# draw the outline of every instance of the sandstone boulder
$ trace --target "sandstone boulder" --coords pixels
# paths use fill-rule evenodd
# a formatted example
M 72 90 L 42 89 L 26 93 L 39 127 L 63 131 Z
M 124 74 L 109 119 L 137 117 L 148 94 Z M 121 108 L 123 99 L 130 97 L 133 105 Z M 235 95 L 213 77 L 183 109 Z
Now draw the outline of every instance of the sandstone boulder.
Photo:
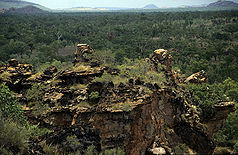
M 202 71 L 193 74 L 187 78 L 186 77 L 185 83 L 193 83 L 197 84 L 206 83 L 208 80 L 206 73 L 204 70 L 200 70 Z

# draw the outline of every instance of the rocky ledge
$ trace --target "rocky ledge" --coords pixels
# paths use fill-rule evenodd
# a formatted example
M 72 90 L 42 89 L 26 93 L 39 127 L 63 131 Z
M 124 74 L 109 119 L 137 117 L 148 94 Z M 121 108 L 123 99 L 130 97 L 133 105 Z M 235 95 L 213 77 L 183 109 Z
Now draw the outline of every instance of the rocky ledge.
M 120 71 L 111 69 L 107 67 L 103 67 L 99 64 L 95 65 L 92 61 L 84 57 L 84 53 L 90 53 L 95 52 L 87 45 L 83 44 L 79 44 L 75 56 L 74 66 L 68 68 L 60 72 L 53 66 L 47 69 L 44 73 L 38 74 L 32 74 L 31 65 L 22 64 L 18 64 L 16 60 L 10 60 L 8 64 L 0 67 L 0 80 L 6 83 L 10 88 L 21 96 L 23 104 L 25 108 L 25 113 L 31 123 L 50 129 L 52 132 L 45 136 L 40 137 L 38 143 L 45 140 L 49 144 L 58 146 L 70 152 L 80 150 L 85 150 L 89 146 L 94 145 L 94 151 L 98 153 L 114 148 L 121 148 L 127 154 L 137 155 L 140 154 L 172 154 L 175 147 L 184 143 L 190 148 L 193 153 L 212 154 L 215 148 L 215 144 L 213 139 L 213 135 L 223 124 L 228 114 L 233 111 L 235 107 L 233 103 L 220 103 L 215 106 L 217 112 L 213 119 L 203 122 L 200 121 L 198 108 L 193 102 L 191 94 L 182 86 L 179 83 L 179 78 L 175 71 L 172 70 L 172 57 L 167 50 L 160 49 L 155 51 L 151 57 L 147 61 L 152 64 L 154 70 L 159 74 L 164 74 L 166 78 L 166 82 L 161 85 L 161 81 L 154 83 L 146 83 L 139 79 L 130 79 L 129 77 L 127 82 L 116 84 L 111 81 L 101 82 L 93 80 L 97 77 L 101 77 L 105 74 L 109 74 L 116 77 Z M 42 86 L 41 101 L 38 106 L 44 107 L 42 111 L 35 113 L 38 109 L 31 105 L 26 98 L 26 91 L 35 85 Z M 186 82 L 199 83 L 207 81 L 204 70 L 187 78 Z M 77 145 L 71 146 L 66 138 L 73 135 Z M 4 78 L 3 74 L 7 73 L 8 78 Z M 14 85 L 19 85 L 16 90 Z

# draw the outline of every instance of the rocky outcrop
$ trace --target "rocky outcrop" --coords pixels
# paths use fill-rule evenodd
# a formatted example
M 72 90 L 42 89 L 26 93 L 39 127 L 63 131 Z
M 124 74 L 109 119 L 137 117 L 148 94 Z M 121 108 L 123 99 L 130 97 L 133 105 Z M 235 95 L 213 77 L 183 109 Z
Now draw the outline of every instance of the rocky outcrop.
M 180 144 L 185 144 L 194 151 L 203 154 L 212 154 L 215 147 L 213 139 L 213 134 L 221 125 L 213 127 L 216 121 L 223 123 L 228 114 L 234 109 L 234 105 L 229 103 L 217 105 L 216 108 L 217 112 L 214 118 L 205 122 L 200 121 L 198 106 L 193 104 L 192 96 L 183 87 L 178 84 L 179 78 L 174 70 L 172 70 L 172 57 L 167 50 L 160 49 L 155 51 L 148 61 L 152 62 L 156 71 L 165 74 L 167 81 L 162 85 L 155 83 L 146 83 L 139 79 L 128 79 L 127 82 L 116 84 L 111 81 L 102 82 L 94 81 L 95 77 L 99 78 L 104 74 L 109 74 L 113 76 L 119 76 L 120 70 L 106 67 L 102 67 L 98 64 L 94 65 L 93 60 L 85 61 L 83 54 L 92 51 L 86 44 L 80 44 L 77 51 L 81 53 L 80 59 L 76 59 L 74 66 L 58 72 L 54 66 L 50 67 L 36 78 L 28 78 L 26 81 L 34 83 L 40 83 L 46 86 L 43 92 L 42 103 L 43 106 L 50 106 L 34 117 L 32 114 L 34 108 L 28 107 L 27 103 L 23 103 L 27 112 L 28 119 L 33 123 L 49 128 L 55 132 L 47 136 L 41 138 L 48 143 L 59 146 L 67 151 L 85 150 L 89 145 L 94 145 L 97 153 L 114 148 L 121 148 L 128 154 L 134 155 L 141 154 L 172 154 L 175 147 Z M 204 72 L 199 72 L 187 79 L 186 82 L 200 83 L 207 80 Z M 20 66 L 15 61 L 10 61 L 8 67 Z M 73 138 L 74 146 L 70 145 L 69 137 Z
M 225 123 L 226 119 L 230 113 L 235 111 L 235 103 L 233 102 L 221 102 L 219 103 L 214 106 L 216 110 L 216 112 L 215 116 L 212 116 L 214 117 L 208 120 L 203 122 L 206 126 L 209 134 L 211 135 L 209 136 L 213 136 L 213 134 L 217 132 L 220 128 L 222 128 Z
M 86 61 L 89 61 L 89 59 L 85 57 L 86 52 L 87 53 L 92 54 L 94 51 L 89 45 L 85 44 L 79 44 L 78 43 L 77 48 L 74 54 L 75 56 L 75 58 L 73 62 L 75 64 L 81 61 L 81 62 L 84 61 L 82 62 Z
M 27 85 L 24 84 L 25 80 L 31 76 L 32 74 L 32 66 L 28 64 L 19 64 L 17 60 L 15 59 L 10 59 L 8 64 L 0 66 L 0 82 L 3 83 L 4 83 L 9 86 L 9 88 L 18 92 L 23 88 L 25 88 Z
M 187 80 L 183 81 L 186 83 L 193 83 L 197 84 L 206 83 L 208 82 L 208 79 L 205 71 L 204 70 L 200 70 L 202 71 L 195 73 L 185 79 Z
M 153 63 L 155 68 L 155 70 L 159 71 L 158 65 L 161 64 L 166 66 L 165 68 L 163 67 L 159 70 L 164 69 L 167 71 L 171 71 L 172 69 L 172 57 L 168 52 L 167 50 L 161 49 L 157 49 L 159 50 L 155 50 L 153 54 L 150 58 L 150 59 Z

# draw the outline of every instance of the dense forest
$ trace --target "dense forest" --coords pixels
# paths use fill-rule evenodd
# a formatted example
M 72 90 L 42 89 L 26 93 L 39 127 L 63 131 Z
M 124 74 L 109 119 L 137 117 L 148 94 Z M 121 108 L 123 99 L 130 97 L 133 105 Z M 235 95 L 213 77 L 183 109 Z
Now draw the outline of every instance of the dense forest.
M 112 67 L 117 68 L 129 61 L 133 61 L 137 62 L 141 59 L 147 58 L 157 48 L 167 49 L 173 57 L 173 67 L 179 72 L 184 74 L 180 76 L 186 77 L 198 71 L 203 70 L 208 74 L 208 84 L 196 85 L 190 84 L 185 87 L 193 93 L 195 102 L 200 105 L 202 112 L 202 118 L 205 120 L 215 114 L 214 113 L 213 105 L 218 101 L 225 98 L 228 100 L 238 102 L 238 15 L 238 11 L 205 11 L 203 12 L 146 12 L 128 13 L 124 12 L 118 13 L 67 13 L 35 15 L 16 15 L 0 14 L 0 64 L 5 64 L 10 58 L 14 58 L 23 63 L 33 64 L 35 72 L 41 72 L 46 68 L 52 65 L 56 66 L 60 69 L 67 67 L 73 60 L 73 54 L 76 44 L 81 43 L 89 44 L 96 51 L 98 51 L 98 57 Z M 219 146 L 225 147 L 229 147 L 238 151 L 238 127 L 236 122 L 238 121 L 238 109 L 234 113 L 230 114 L 224 128 L 215 135 L 216 141 Z M 1 101 L 0 110 L 3 114 L 0 115 L 2 125 L 6 120 L 1 118 L 6 114 L 7 117 L 17 111 L 17 117 L 22 117 L 18 112 L 23 109 L 15 106 L 16 101 L 12 98 L 12 94 L 6 86 L 1 85 L 0 97 L 6 99 Z M 36 129 L 28 124 L 24 131 L 31 130 L 35 135 Z M 11 112 L 7 111 L 12 108 L 2 106 L 3 103 L 10 103 L 6 106 L 12 106 L 17 108 Z M 20 144 L 24 142 L 19 140 Z
M 68 46 L 75 46 L 76 43 L 86 43 L 96 50 L 101 50 L 110 51 L 115 54 L 115 57 L 118 63 L 122 62 L 124 57 L 133 59 L 149 57 L 150 52 L 158 48 L 168 49 L 172 53 L 174 61 L 174 65 L 181 69 L 182 72 L 188 75 L 203 69 L 208 73 L 210 83 L 220 82 L 229 77 L 238 81 L 237 54 L 237 33 L 238 29 L 237 20 L 237 11 L 221 11 L 219 12 L 186 12 L 164 13 L 91 13 L 69 14 L 60 14 L 38 15 L 34 16 L 26 15 L 1 15 L 0 31 L 1 43 L 1 61 L 3 62 L 12 57 L 20 57 L 22 61 L 39 65 L 46 62 L 51 62 L 55 59 L 64 62 L 70 60 L 70 56 L 63 56 L 58 53 L 59 49 Z M 71 55 L 73 51 L 68 51 Z

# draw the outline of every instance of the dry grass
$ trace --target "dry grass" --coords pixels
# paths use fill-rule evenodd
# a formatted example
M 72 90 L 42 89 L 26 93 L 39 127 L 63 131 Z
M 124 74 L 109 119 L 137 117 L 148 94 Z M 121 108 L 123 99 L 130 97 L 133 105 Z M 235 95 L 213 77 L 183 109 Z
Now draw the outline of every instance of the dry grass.
M 8 72 L 6 71 L 0 74 L 0 79 L 4 81 L 10 81 L 11 80 L 10 76 L 11 78 L 11 74 Z
M 79 89 L 83 89 L 87 88 L 87 85 L 79 84 L 75 84 L 73 85 L 69 88 L 75 90 Z

